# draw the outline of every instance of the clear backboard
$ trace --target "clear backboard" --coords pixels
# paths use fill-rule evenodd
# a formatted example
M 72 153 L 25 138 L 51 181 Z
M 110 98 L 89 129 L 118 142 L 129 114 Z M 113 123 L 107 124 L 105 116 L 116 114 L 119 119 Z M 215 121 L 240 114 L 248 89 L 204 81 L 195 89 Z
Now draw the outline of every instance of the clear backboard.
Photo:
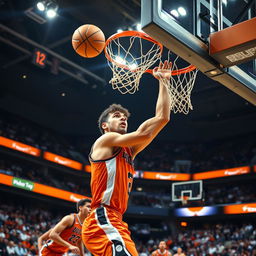
M 181 0 L 141 0 L 141 20 L 142 30 L 186 61 L 194 65 L 203 73 L 210 78 L 219 82 L 234 92 L 253 104 L 256 105 L 256 68 L 255 59 L 249 61 L 235 66 L 225 67 L 208 53 L 210 44 L 209 39 L 212 34 L 240 23 L 251 19 L 256 16 L 256 0 L 250 0 Z M 252 46 L 253 53 L 256 57 L 256 45 L 254 50 Z M 256 44 L 256 39 L 252 43 Z

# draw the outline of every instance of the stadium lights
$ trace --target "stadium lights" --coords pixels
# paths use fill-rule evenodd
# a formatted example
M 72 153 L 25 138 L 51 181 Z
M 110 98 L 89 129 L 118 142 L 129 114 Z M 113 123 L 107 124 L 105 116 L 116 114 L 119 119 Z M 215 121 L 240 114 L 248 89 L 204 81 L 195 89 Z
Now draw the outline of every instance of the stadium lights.
M 58 5 L 53 1 L 51 1 L 47 3 L 46 10 L 46 14 L 48 18 L 54 18 L 57 14 Z
M 43 11 L 45 11 L 45 1 L 39 1 L 37 4 L 37 6 L 38 10 Z
M 126 65 L 126 62 L 122 57 L 118 56 L 115 58 L 115 62 L 119 63 L 120 64 Z
M 118 28 L 117 33 L 119 33 L 123 32 L 123 29 L 119 29 Z
M 178 18 L 179 16 L 179 14 L 177 10 L 174 9 L 169 12 L 175 17 Z
M 51 19 L 52 18 L 54 18 L 57 14 L 58 7 L 57 3 L 53 0 L 46 0 L 44 1 L 38 1 L 36 5 L 37 9 L 41 12 L 45 12 L 44 13 L 47 17 Z
M 178 11 L 181 16 L 186 16 L 187 13 L 185 9 L 186 8 L 180 7 L 179 6 Z
M 142 29 L 140 28 L 142 28 L 140 23 L 139 22 L 136 26 L 136 30 L 138 31 L 142 31 Z

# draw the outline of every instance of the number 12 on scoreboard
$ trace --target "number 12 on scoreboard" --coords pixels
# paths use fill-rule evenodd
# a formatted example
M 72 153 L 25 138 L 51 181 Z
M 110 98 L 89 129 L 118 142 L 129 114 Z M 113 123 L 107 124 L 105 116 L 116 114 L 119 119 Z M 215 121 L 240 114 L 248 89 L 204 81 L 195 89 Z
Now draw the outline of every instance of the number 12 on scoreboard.
M 32 59 L 33 64 L 34 64 L 42 68 L 45 68 L 46 65 L 47 55 L 46 53 L 39 49 L 35 49 L 33 55 L 33 61 Z

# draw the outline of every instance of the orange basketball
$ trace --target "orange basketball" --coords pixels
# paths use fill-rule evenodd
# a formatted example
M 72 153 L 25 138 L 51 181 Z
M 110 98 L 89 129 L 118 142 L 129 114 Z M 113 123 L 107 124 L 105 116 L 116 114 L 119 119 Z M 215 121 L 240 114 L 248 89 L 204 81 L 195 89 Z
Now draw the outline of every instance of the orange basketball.
M 87 24 L 81 26 L 74 31 L 72 38 L 72 45 L 74 49 L 77 53 L 83 57 L 87 58 L 91 58 L 95 57 L 100 54 L 103 50 L 105 45 L 105 37 L 103 32 L 97 26 L 89 24 Z

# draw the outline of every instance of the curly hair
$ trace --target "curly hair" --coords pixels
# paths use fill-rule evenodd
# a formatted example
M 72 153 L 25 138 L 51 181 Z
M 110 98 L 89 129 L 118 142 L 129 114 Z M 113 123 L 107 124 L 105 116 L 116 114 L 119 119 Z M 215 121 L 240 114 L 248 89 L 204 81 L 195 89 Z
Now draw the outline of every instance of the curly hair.
M 100 130 L 101 133 L 104 134 L 104 130 L 102 128 L 102 124 L 103 122 L 107 122 L 108 120 L 108 118 L 110 113 L 114 113 L 115 111 L 119 111 L 124 114 L 125 114 L 128 119 L 130 115 L 130 114 L 128 110 L 120 105 L 121 104 L 113 104 L 111 105 L 106 109 L 102 112 L 98 120 L 98 126 Z

